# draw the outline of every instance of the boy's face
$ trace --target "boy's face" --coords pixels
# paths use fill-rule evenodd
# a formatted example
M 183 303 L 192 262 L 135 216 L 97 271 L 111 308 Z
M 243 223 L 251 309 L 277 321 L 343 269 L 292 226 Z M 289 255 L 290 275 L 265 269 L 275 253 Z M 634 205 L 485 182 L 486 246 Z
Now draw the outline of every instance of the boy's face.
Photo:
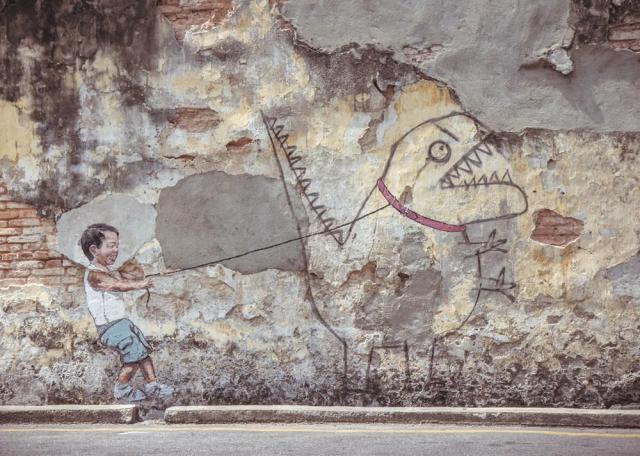
M 95 263 L 106 266 L 110 266 L 114 264 L 118 255 L 119 239 L 117 234 L 109 231 L 102 232 L 105 236 L 99 249 L 94 244 L 90 248 L 91 253 L 93 254 Z

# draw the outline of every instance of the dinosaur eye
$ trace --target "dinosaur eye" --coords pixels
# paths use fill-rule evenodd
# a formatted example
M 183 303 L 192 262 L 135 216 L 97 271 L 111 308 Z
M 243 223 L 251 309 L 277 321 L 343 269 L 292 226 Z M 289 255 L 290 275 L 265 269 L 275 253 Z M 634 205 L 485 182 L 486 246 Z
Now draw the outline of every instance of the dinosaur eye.
M 443 163 L 447 162 L 450 158 L 451 154 L 451 149 L 449 145 L 445 142 L 441 140 L 438 140 L 431 143 L 428 150 L 428 155 L 429 159 L 434 161 L 438 163 Z

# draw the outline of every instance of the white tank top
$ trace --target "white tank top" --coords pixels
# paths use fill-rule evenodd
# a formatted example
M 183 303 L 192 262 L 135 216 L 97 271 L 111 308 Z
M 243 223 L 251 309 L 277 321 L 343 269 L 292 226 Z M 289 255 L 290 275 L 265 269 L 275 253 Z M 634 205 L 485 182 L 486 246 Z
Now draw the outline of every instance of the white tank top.
M 89 283 L 88 277 L 91 270 L 104 272 L 108 272 L 92 263 L 87 267 L 84 277 L 84 284 L 88 309 L 96 325 L 101 326 L 126 317 L 125 308 L 125 303 L 122 292 L 112 292 L 97 290 L 91 287 Z

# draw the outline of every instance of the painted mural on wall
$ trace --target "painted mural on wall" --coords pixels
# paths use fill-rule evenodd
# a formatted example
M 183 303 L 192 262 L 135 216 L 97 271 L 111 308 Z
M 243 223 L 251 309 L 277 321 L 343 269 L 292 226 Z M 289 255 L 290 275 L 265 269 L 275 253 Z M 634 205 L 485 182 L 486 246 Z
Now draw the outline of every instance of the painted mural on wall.
M 330 236 L 340 248 L 344 248 L 359 221 L 390 207 L 413 222 L 433 230 L 460 235 L 459 243 L 469 250 L 463 259 L 475 261 L 477 281 L 469 297 L 472 304 L 468 313 L 459 321 L 457 326 L 442 333 L 432 333 L 430 338 L 428 379 L 431 374 L 434 352 L 439 338 L 445 338 L 463 327 L 486 295 L 496 293 L 514 303 L 516 284 L 506 278 L 506 268 L 494 257 L 506 254 L 506 238 L 500 238 L 495 227 L 485 239 L 472 240 L 469 235 L 471 226 L 512 219 L 525 213 L 528 208 L 527 196 L 523 189 L 513 181 L 508 160 L 510 153 L 499 139 L 476 119 L 467 113 L 454 112 L 420 122 L 405 133 L 392 145 L 380 176 L 360 207 L 352 221 L 339 224 L 335 218 L 329 216 L 330 209 L 321 203 L 320 192 L 312 186 L 313 180 L 304 166 L 304 160 L 296 145 L 289 144 L 289 136 L 276 118 L 263 117 L 288 199 L 290 200 L 284 173 L 285 167 L 292 174 L 297 188 L 322 229 L 319 233 L 303 235 L 302 228 L 298 227 L 303 254 L 307 255 L 304 244 L 305 237 L 321 234 Z M 365 384 L 369 386 L 369 379 L 374 353 L 379 350 L 398 350 L 404 354 L 406 382 L 410 377 L 409 357 L 414 335 L 403 332 L 395 335 L 391 326 L 379 345 L 372 344 L 369 352 Z M 343 346 L 345 388 L 352 389 L 348 385 L 349 349 L 350 343 L 322 315 L 315 301 L 311 280 L 308 280 L 308 298 L 314 314 Z M 425 295 L 421 306 L 424 313 L 441 305 L 438 299 L 430 299 Z M 379 207 L 367 212 L 370 203 L 377 201 Z M 431 333 L 432 329 L 422 327 L 417 331 Z M 405 313 L 407 309 L 399 309 L 399 313 Z
M 612 405 L 638 402 L 638 260 L 640 222 L 626 216 L 639 210 L 638 154 L 640 139 L 624 119 L 622 132 L 609 131 L 618 114 L 596 100 L 611 87 L 589 84 L 594 103 L 582 98 L 581 80 L 601 75 L 584 49 L 575 52 L 559 38 L 570 32 L 563 15 L 518 44 L 502 65 L 520 69 L 508 91 L 500 92 L 506 69 L 465 80 L 461 72 L 436 81 L 431 73 L 469 67 L 458 62 L 468 40 L 421 42 L 340 45 L 340 36 L 319 37 L 291 3 L 250 0 L 196 6 L 198 2 L 82 3 L 68 9 L 41 10 L 38 2 L 4 6 L 7 16 L 21 19 L 0 26 L 0 56 L 7 65 L 0 88 L 0 190 L 0 403 L 108 402 L 159 396 L 174 404 L 269 403 L 415 405 Z M 636 83 L 623 75 L 635 64 L 626 54 L 601 51 L 621 75 L 615 94 Z M 576 58 L 571 78 L 530 56 L 565 56 Z M 532 77 L 555 97 L 548 110 L 519 81 Z M 65 32 L 46 41 L 33 31 L 52 22 Z M 137 35 L 124 30 L 109 17 L 125 17 L 139 25 Z M 99 315 L 108 294 L 119 313 L 102 321 Z M 489 20 L 484 11 L 452 10 L 456 20 L 477 16 Z M 505 125 L 530 125 L 537 128 L 501 131 Z M 500 106 L 477 106 L 493 94 Z M 522 27 L 510 21 L 496 36 Z M 600 114 L 607 118 L 592 131 L 588 128 Z M 532 3 L 523 18 L 543 8 Z M 144 389 L 157 374 L 160 384 Z M 16 31 L 13 22 L 33 25 Z M 495 87 L 480 87 L 494 77 Z M 567 9 L 558 4 L 544 12 Z

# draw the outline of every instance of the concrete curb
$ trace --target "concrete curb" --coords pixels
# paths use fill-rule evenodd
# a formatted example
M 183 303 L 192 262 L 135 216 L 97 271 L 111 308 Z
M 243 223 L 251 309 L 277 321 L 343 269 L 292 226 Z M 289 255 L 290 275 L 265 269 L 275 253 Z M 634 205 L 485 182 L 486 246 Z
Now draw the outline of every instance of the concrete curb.
M 120 424 L 131 424 L 139 421 L 138 405 L 95 405 L 91 406 L 77 405 L 26 406 L 0 406 L 0 424 L 33 423 L 47 423 L 51 424 L 70 423 L 97 423 Z
M 523 425 L 582 427 L 601 427 L 640 428 L 640 410 L 579 409 L 563 408 L 497 408 L 417 407 L 329 407 L 295 406 L 185 406 L 168 408 L 165 412 L 165 421 L 169 424 L 255 423 L 396 423 L 417 424 L 422 423 L 445 424 Z

